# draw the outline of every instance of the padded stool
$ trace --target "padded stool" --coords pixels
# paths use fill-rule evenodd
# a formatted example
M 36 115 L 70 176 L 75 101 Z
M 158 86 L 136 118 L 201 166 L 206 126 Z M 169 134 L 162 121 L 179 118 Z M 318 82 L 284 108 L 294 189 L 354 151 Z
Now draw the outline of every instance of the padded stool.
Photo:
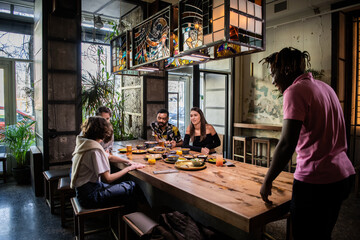
M 252 142 L 251 141 L 253 137 L 245 136 L 233 136 L 233 152 L 232 156 L 233 160 L 236 160 L 235 157 L 242 158 L 244 163 L 246 163 L 246 159 L 248 155 L 250 156 L 252 155 L 251 151 L 249 154 L 248 151 L 248 144 Z M 240 153 L 236 153 L 236 142 L 239 141 L 241 145 L 242 143 L 242 150 L 240 145 Z
M 0 153 L 0 162 L 2 162 L 3 168 L 2 178 L 4 182 L 5 184 L 6 182 L 6 178 L 7 170 L 6 172 L 7 168 L 6 164 L 7 154 L 5 153 Z
M 270 165 L 270 161 L 271 157 L 270 152 L 271 143 L 279 140 L 272 138 L 253 138 L 252 141 L 252 164 L 257 165 L 257 161 L 260 161 L 260 163 L 266 162 L 266 166 L 269 167 Z M 263 152 L 263 148 L 264 144 L 266 148 L 266 153 L 264 156 Z
M 124 208 L 124 206 L 117 206 L 105 208 L 91 209 L 86 209 L 81 206 L 78 201 L 77 197 L 73 197 L 75 198 L 71 198 L 71 202 L 74 213 L 74 227 L 76 239 L 84 240 L 85 235 L 92 234 L 104 231 L 108 231 L 110 230 L 115 239 L 119 240 L 121 232 L 121 223 L 122 225 L 121 219 L 122 211 Z M 101 215 L 107 215 L 109 219 L 109 226 L 106 228 L 102 228 L 89 231 L 85 232 L 84 226 L 86 218 L 88 218 Z M 111 226 L 111 214 L 116 214 L 117 220 L 117 228 L 118 236 L 116 234 Z
M 134 238 L 128 238 L 128 227 L 129 227 L 140 237 L 142 236 L 159 224 L 157 223 L 147 216 L 141 212 L 133 212 L 135 213 L 128 214 L 123 216 L 123 219 L 126 225 L 125 226 L 125 240 L 132 239 Z
M 70 177 L 63 177 L 59 179 L 58 183 L 58 187 L 57 189 L 60 194 L 60 201 L 61 221 L 61 226 L 64 227 L 67 219 L 65 213 L 66 208 L 72 205 L 70 203 L 70 198 L 75 196 L 76 195 L 75 190 L 70 188 Z M 72 219 L 71 217 L 69 220 Z
M 48 170 L 43 172 L 44 177 L 45 195 L 45 199 L 51 210 L 51 214 L 54 214 L 55 210 L 55 208 L 60 206 L 59 204 L 55 205 L 55 200 L 60 198 L 57 194 L 56 196 L 57 192 L 58 180 L 62 177 L 64 177 L 69 176 L 70 170 L 68 169 L 55 169 L 53 170 Z

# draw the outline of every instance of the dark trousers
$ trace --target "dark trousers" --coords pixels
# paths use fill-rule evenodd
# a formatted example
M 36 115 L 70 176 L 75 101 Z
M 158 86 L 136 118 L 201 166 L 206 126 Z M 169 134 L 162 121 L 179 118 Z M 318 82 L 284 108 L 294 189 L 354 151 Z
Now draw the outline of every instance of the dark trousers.
M 296 240 L 331 240 L 331 234 L 337 220 L 341 205 L 343 200 L 347 198 L 351 190 L 353 180 L 353 176 L 352 176 L 341 181 L 329 184 L 311 184 L 302 182 L 294 179 L 293 188 L 293 192 L 290 210 L 291 211 L 293 238 Z
M 135 183 L 132 181 L 126 181 L 116 184 L 107 184 L 102 182 L 98 182 L 94 183 L 89 182 L 80 187 L 76 188 L 76 194 L 79 200 L 79 202 L 83 207 L 90 208 L 99 208 L 120 205 L 126 204 L 127 205 L 131 205 L 134 200 L 135 196 Z

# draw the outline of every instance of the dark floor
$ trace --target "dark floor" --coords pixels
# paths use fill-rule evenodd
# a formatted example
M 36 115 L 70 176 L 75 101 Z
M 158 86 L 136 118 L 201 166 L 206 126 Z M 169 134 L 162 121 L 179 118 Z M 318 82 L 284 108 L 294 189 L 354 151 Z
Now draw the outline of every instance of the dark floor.
M 0 240 L 34 239 L 41 240 L 48 240 L 73 239 L 73 226 L 71 222 L 65 229 L 60 226 L 60 215 L 50 215 L 50 210 L 46 204 L 43 197 L 35 197 L 30 185 L 21 186 L 16 184 L 13 179 L 10 178 L 9 182 L 5 184 L 0 181 Z M 350 194 L 352 195 L 345 201 L 341 210 L 339 218 L 333 233 L 333 240 L 355 240 L 360 239 L 360 198 L 356 198 L 354 194 Z M 277 239 L 285 239 L 285 221 L 279 221 L 274 223 L 268 224 L 266 231 Z M 112 239 L 106 234 L 91 237 L 88 239 Z

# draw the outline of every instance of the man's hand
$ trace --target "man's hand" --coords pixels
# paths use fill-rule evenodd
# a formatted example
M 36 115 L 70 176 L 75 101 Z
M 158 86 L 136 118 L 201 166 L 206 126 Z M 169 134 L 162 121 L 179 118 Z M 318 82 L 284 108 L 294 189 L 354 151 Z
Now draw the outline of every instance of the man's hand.
M 271 196 L 272 182 L 268 183 L 264 181 L 264 182 L 261 187 L 260 192 L 260 194 L 262 198 L 265 203 L 272 204 L 272 200 L 271 202 L 268 198 L 268 196 Z
M 173 140 L 170 142 L 172 146 L 172 148 L 176 147 L 176 143 L 177 144 L 175 140 Z

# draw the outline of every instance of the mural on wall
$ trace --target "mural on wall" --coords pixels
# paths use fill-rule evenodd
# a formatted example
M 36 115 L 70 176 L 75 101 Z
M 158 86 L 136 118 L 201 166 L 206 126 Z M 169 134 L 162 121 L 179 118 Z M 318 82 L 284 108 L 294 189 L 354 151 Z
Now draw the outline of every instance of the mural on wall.
M 272 85 L 270 76 L 267 76 L 263 79 L 256 79 L 251 83 L 249 91 L 243 93 L 248 93 L 244 95 L 244 106 L 243 119 L 247 122 L 255 123 L 272 124 L 281 124 L 283 115 L 282 107 L 282 103 L 283 99 L 279 91 Z

